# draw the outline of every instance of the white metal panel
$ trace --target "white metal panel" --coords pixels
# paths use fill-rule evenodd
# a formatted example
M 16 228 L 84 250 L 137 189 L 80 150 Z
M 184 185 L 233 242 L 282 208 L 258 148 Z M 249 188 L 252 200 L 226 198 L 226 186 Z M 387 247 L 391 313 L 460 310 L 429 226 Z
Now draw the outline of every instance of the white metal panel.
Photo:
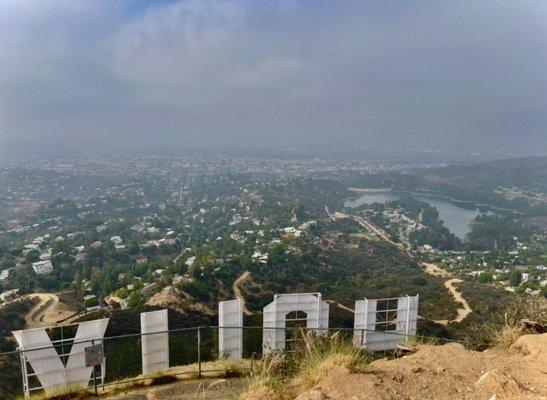
M 315 329 L 318 334 L 323 334 L 327 332 L 329 319 L 329 304 L 322 300 L 320 293 L 293 293 L 291 294 L 275 294 L 273 302 L 266 306 L 263 310 L 263 353 L 267 354 L 274 351 L 284 351 L 286 335 L 284 328 L 286 327 L 286 317 L 288 313 L 297 311 L 306 312 L 306 327 Z
M 236 300 L 219 302 L 219 354 L 221 358 L 225 358 L 234 361 L 242 358 L 243 346 L 243 306 L 241 298 Z M 228 327 L 235 327 L 231 329 Z
M 98 341 L 103 339 L 109 319 L 101 319 L 79 323 L 73 344 L 65 367 L 45 329 L 41 328 L 12 332 L 23 353 L 24 358 L 30 365 L 40 383 L 41 387 L 46 390 L 62 388 L 72 385 L 78 385 L 86 388 L 92 375 L 92 368 L 85 367 L 85 354 L 84 349 L 92 345 L 92 340 Z M 28 383 L 28 372 L 25 367 L 22 372 L 26 374 L 23 378 L 24 382 Z M 28 385 L 25 392 L 28 396 Z M 104 380 L 104 367 L 102 372 Z
M 16 331 L 12 332 L 18 343 L 20 349 L 24 351 L 24 356 L 30 365 L 41 385 L 45 389 L 51 389 L 65 387 L 64 366 L 45 329 L 39 328 L 35 329 Z M 22 379 L 28 380 L 27 375 Z
M 141 313 L 141 325 L 142 343 L 141 347 L 142 355 L 142 366 L 143 374 L 145 375 L 164 370 L 169 368 L 169 349 L 168 326 L 168 318 L 167 310 L 159 310 L 157 311 Z M 156 331 L 160 333 L 155 334 Z
M 95 344 L 99 344 L 99 340 L 103 339 L 109 320 L 110 319 L 103 319 L 84 322 L 79 324 L 66 366 L 66 385 L 78 385 L 84 388 L 88 386 L 92 373 L 93 367 L 85 367 L 85 348 Z
M 370 351 L 376 351 L 393 349 L 408 337 L 416 334 L 418 306 L 419 296 L 406 296 L 404 297 L 390 299 L 360 300 L 355 302 L 354 338 L 353 342 L 356 347 L 365 348 Z M 378 303 L 387 301 L 396 302 L 395 308 L 389 308 L 396 312 L 396 316 L 392 324 L 385 324 L 390 326 L 394 326 L 394 329 L 379 331 L 377 327 L 378 320 L 377 315 L 383 311 L 378 309 Z

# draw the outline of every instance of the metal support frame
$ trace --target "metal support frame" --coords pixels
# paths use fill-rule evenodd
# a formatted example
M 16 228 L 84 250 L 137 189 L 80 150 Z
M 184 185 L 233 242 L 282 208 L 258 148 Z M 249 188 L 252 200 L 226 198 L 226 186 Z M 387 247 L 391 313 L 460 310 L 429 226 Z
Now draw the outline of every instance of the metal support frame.
M 393 349 L 403 340 L 407 339 L 416 332 L 417 314 L 419 296 L 403 296 L 405 297 L 377 299 L 367 299 L 356 301 L 355 306 L 354 339 L 354 345 L 359 348 L 365 348 L 371 351 L 386 350 Z M 386 325 L 384 329 L 378 330 L 378 313 L 385 312 L 385 320 L 380 322 Z M 387 309 L 377 310 L 378 302 L 387 301 Z M 397 301 L 397 306 L 393 308 L 388 307 L 390 302 Z M 395 312 L 395 318 L 391 320 L 387 318 Z M 393 325 L 393 329 L 387 328 Z
M 328 328 L 329 306 L 322 298 L 321 293 L 291 293 L 287 294 L 278 294 L 274 295 L 274 301 L 266 306 L 263 313 L 263 351 L 265 354 L 277 351 L 284 351 L 286 342 L 286 322 L 292 319 L 287 319 L 287 313 L 298 311 L 306 313 L 306 318 L 296 318 L 292 320 L 299 321 L 306 321 L 306 328 L 314 330 L 318 334 L 325 334 Z
M 103 319 L 64 326 L 78 326 L 75 337 L 66 339 L 63 330 L 63 326 L 55 327 L 61 329 L 61 340 L 52 341 L 47 332 L 47 328 L 39 328 L 22 331 L 14 331 L 13 334 L 19 344 L 18 350 L 20 357 L 23 386 L 23 392 L 26 397 L 30 396 L 31 392 L 39 390 L 52 390 L 66 387 L 72 383 L 87 388 L 95 370 L 85 366 L 84 349 L 87 343 L 102 339 L 109 319 Z M 31 387 L 30 377 L 36 377 L 40 384 L 35 387 Z M 105 369 L 104 360 L 101 369 L 101 380 L 104 385 Z M 66 343 L 72 343 L 69 353 L 64 352 Z M 61 354 L 58 354 L 56 347 L 61 347 Z

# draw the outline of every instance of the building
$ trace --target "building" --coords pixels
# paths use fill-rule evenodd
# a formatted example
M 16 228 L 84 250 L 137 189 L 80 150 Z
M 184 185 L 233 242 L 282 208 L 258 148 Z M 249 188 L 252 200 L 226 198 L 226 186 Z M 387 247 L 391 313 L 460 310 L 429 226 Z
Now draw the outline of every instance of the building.
M 0 272 L 0 281 L 6 280 L 9 276 L 10 269 L 9 271 L 9 269 L 5 269 Z
M 13 289 L 11 290 L 10 290 L 0 293 L 0 301 L 4 301 L 11 300 L 16 298 L 19 291 L 19 289 Z
M 50 260 L 42 260 L 44 261 L 40 261 L 32 263 L 32 266 L 36 274 L 41 275 L 48 274 L 52 272 L 53 272 L 53 266 Z
M 139 265 L 147 263 L 148 261 L 147 257 L 140 257 L 136 259 L 136 264 Z
M 112 236 L 110 240 L 115 244 L 113 245 L 118 246 L 122 244 L 123 242 L 122 238 L 119 236 Z

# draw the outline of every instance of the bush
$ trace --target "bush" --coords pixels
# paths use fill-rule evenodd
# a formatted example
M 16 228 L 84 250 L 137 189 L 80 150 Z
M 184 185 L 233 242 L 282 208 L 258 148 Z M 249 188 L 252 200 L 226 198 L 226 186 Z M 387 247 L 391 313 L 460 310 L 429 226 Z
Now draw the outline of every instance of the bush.
M 474 343 L 476 348 L 481 350 L 490 347 L 509 347 L 522 335 L 527 333 L 523 327 L 522 320 L 531 320 L 547 326 L 547 301 L 540 298 L 516 298 L 503 310 L 492 314 L 492 318 L 482 324 L 471 326 L 469 333 L 469 340 Z
M 241 396 L 240 400 L 259 398 L 273 400 L 281 400 L 295 397 L 301 392 L 310 388 L 316 384 L 334 368 L 344 368 L 350 372 L 358 371 L 368 360 L 367 355 L 354 347 L 350 340 L 341 339 L 339 332 L 326 336 L 319 336 L 313 332 L 302 333 L 303 346 L 297 346 L 294 352 L 285 355 L 275 354 L 265 358 L 262 362 L 258 372 L 253 375 L 247 391 Z

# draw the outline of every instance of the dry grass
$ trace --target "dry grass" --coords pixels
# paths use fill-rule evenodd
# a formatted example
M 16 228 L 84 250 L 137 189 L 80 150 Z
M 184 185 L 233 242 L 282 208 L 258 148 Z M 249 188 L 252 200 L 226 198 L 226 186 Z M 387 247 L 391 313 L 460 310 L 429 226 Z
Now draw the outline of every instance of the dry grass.
M 517 298 L 502 311 L 494 314 L 493 314 L 490 320 L 479 326 L 471 327 L 468 334 L 468 338 L 471 343 L 475 344 L 474 349 L 481 350 L 491 347 L 509 347 L 522 335 L 534 332 L 527 332 L 522 325 L 522 320 L 529 320 L 536 321 L 543 325 L 547 324 L 547 300 L 539 298 Z
M 491 334 L 491 340 L 493 345 L 497 347 L 501 347 L 508 348 L 516 342 L 518 338 L 524 334 L 524 332 L 521 326 L 506 325 L 497 330 L 493 331 Z
M 33 395 L 29 398 L 23 397 L 19 397 L 16 399 L 21 400 L 23 399 L 28 400 L 82 400 L 87 399 L 94 396 L 84 389 L 78 387 L 74 387 L 70 388 L 54 390 Z
M 300 388 L 309 388 L 317 383 L 332 370 L 337 367 L 341 367 L 350 372 L 356 372 L 367 360 L 363 353 L 356 349 L 350 341 L 342 340 L 338 332 L 328 337 L 319 337 L 311 332 L 303 335 L 305 345 L 303 354 L 300 360 L 298 371 L 293 379 L 293 385 Z
M 336 368 L 342 368 L 350 372 L 356 372 L 368 361 L 367 357 L 353 346 L 351 341 L 341 339 L 339 332 L 329 336 L 319 336 L 311 332 L 301 334 L 303 346 L 299 346 L 296 352 L 286 355 L 273 355 L 267 358 L 261 363 L 260 367 L 251 377 L 247 391 L 238 398 L 242 400 L 260 399 L 275 400 L 285 400 L 294 398 L 298 393 L 310 388 L 319 382 L 331 371 Z
M 435 346 L 443 343 L 436 337 L 420 336 L 408 336 L 401 344 L 409 347 L 414 350 L 419 346 L 422 345 Z

